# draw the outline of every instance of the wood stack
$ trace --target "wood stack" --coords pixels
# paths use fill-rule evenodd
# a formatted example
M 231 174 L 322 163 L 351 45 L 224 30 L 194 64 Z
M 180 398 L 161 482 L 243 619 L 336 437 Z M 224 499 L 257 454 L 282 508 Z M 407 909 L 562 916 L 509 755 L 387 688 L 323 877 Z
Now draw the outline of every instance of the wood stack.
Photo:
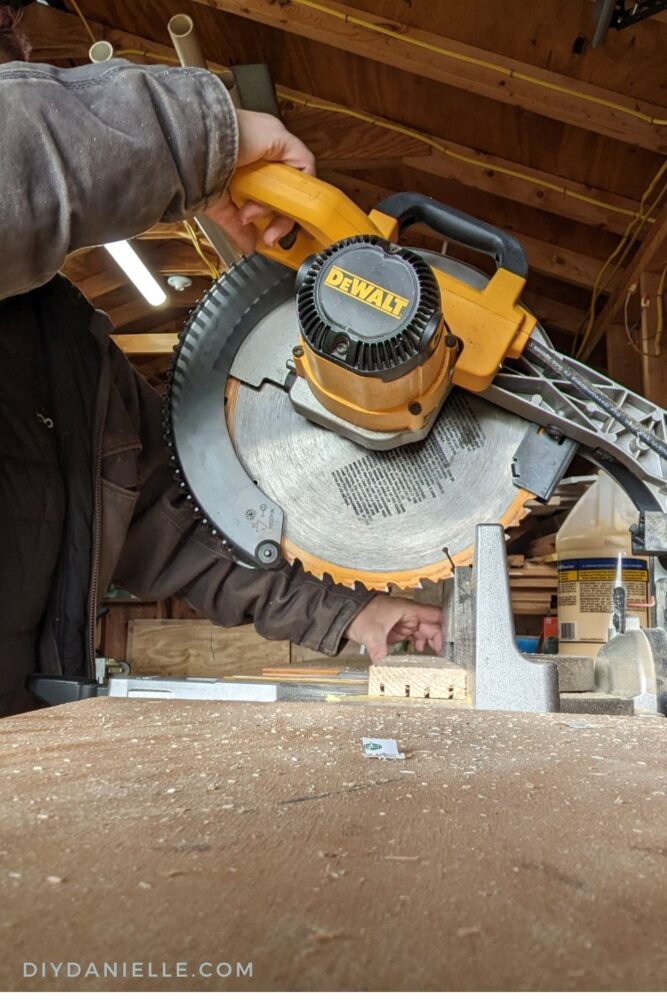
M 508 560 L 512 608 L 515 615 L 548 615 L 552 607 L 552 597 L 557 594 L 558 576 L 556 567 L 539 562 L 527 560 L 522 556 L 509 556 Z
M 594 480 L 594 476 L 580 476 L 562 480 L 548 503 L 541 503 L 537 500 L 528 502 L 529 513 L 518 526 L 509 530 L 507 549 L 513 611 L 515 615 L 543 616 L 549 614 L 558 588 L 555 545 L 557 533 L 570 510 Z

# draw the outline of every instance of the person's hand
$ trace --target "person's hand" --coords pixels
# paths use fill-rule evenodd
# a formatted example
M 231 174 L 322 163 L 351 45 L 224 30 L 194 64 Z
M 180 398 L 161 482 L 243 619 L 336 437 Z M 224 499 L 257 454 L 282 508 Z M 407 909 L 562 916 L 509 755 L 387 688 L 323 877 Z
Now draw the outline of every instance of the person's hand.
M 422 605 L 410 600 L 382 595 L 378 595 L 370 601 L 352 621 L 345 632 L 346 637 L 366 647 L 373 664 L 387 656 L 389 645 L 407 640 L 413 640 L 417 652 L 423 652 L 427 644 L 437 653 L 441 652 L 443 645 L 442 620 L 442 610 L 434 606 Z
M 288 131 L 278 118 L 268 114 L 238 110 L 239 143 L 237 161 L 237 168 L 262 160 L 284 163 L 311 175 L 315 174 L 315 158 L 302 141 Z M 265 207 L 253 202 L 247 202 L 240 210 L 234 205 L 228 192 L 225 192 L 221 199 L 208 208 L 205 214 L 219 225 L 241 249 L 246 254 L 254 252 L 257 232 L 253 225 L 253 221 L 269 214 Z M 263 240 L 268 246 L 272 246 L 290 232 L 294 224 L 292 220 L 276 215 L 269 222 L 263 234 Z

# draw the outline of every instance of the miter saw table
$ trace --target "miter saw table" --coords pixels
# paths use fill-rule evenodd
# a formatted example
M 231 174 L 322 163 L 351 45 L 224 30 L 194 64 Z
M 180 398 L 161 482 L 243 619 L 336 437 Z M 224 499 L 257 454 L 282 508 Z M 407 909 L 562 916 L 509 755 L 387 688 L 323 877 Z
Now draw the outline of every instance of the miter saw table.
M 457 567 L 445 584 L 443 623 L 446 661 L 465 670 L 468 704 L 477 709 L 542 712 L 558 712 L 561 708 L 557 654 L 551 657 L 525 655 L 518 650 L 515 640 L 503 526 L 481 524 L 477 529 L 473 567 Z M 215 702 L 233 701 L 268 702 L 279 701 L 306 702 L 366 695 L 367 682 L 359 672 L 356 686 L 342 690 L 304 681 L 298 685 L 264 680 L 241 680 L 132 676 L 128 670 L 106 675 L 104 658 L 100 658 L 98 680 L 33 675 L 31 689 L 44 702 L 51 705 L 101 696 L 130 699 L 180 699 Z M 667 633 L 663 627 L 619 633 L 602 648 L 597 659 L 597 680 L 614 699 L 601 699 L 595 711 L 667 715 Z M 590 696 L 579 705 L 571 696 L 562 707 L 565 712 L 592 710 Z M 450 708 L 461 708 L 460 703 L 438 702 Z M 399 667 L 402 659 L 397 655 L 390 662 Z M 664 596 L 657 604 L 664 616 Z
M 0 727 L 0 989 L 63 989 L 520 990 L 662 990 L 667 966 L 667 940 L 663 932 L 667 878 L 665 860 L 667 728 L 661 720 L 439 710 L 430 702 L 418 706 L 315 704 L 212 704 L 95 700 L 5 719 Z M 362 737 L 394 737 L 406 759 L 383 761 L 362 756 Z M 48 965 L 69 962 L 82 968 L 71 980 Z M 117 970 L 103 978 L 104 962 Z

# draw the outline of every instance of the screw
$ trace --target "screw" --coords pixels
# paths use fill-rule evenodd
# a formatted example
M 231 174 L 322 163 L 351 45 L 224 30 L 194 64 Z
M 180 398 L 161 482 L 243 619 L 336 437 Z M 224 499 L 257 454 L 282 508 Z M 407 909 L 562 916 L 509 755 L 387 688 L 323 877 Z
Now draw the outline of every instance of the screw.
M 408 409 L 411 414 L 416 415 L 421 414 L 422 410 L 421 404 L 415 401 L 408 404 Z
M 444 546 L 442 550 L 446 557 L 449 562 L 452 572 L 455 572 L 456 568 L 455 564 L 452 558 L 448 547 Z
M 451 348 L 457 347 L 458 343 L 457 339 L 454 335 L 450 333 L 445 337 L 445 343 L 446 347 Z
M 292 349 L 292 353 L 294 357 L 300 358 L 304 355 L 304 351 L 303 347 L 297 345 Z
M 278 557 L 279 551 L 276 545 L 272 543 L 263 543 L 258 548 L 256 554 L 260 562 L 266 565 L 272 564 Z

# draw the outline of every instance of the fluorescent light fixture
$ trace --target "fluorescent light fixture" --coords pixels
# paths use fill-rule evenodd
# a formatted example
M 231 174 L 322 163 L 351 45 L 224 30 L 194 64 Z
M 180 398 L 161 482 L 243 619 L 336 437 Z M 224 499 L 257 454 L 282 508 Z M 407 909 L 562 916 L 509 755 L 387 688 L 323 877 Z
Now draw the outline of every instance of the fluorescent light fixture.
M 152 307 L 156 307 L 165 303 L 167 299 L 166 294 L 127 241 L 120 241 L 104 244 L 107 250 Z

